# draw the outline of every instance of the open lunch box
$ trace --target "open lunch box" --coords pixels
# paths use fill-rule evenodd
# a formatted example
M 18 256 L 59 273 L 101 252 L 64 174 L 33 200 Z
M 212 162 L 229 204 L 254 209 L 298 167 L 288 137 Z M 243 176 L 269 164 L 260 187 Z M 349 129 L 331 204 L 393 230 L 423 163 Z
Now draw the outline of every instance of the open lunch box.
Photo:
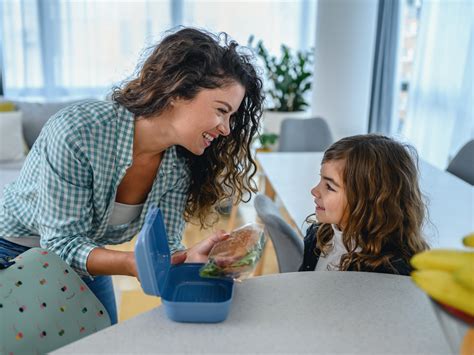
M 187 263 L 172 265 L 166 230 L 160 208 L 149 208 L 143 228 L 139 234 L 135 248 L 135 255 L 140 282 L 145 293 L 151 295 L 160 296 L 168 318 L 175 321 L 182 322 L 211 323 L 223 321 L 227 317 L 233 296 L 234 281 L 230 278 L 204 278 L 199 275 L 199 269 L 205 264 L 199 263 Z

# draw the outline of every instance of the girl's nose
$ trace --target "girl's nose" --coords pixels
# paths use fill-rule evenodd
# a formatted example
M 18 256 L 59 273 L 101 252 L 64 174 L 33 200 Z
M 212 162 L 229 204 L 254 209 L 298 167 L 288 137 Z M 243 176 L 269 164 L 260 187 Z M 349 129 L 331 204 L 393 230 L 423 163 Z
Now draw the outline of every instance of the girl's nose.
M 320 198 L 319 192 L 317 188 L 318 188 L 318 185 L 314 186 L 311 190 L 311 193 L 313 196 L 318 198 L 319 196 Z

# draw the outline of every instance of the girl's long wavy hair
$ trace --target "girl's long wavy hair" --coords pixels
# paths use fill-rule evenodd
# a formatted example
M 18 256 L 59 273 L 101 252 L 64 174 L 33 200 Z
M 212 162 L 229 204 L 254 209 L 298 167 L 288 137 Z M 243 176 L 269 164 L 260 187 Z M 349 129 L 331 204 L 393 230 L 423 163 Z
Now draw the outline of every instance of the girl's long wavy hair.
M 348 252 L 342 256 L 339 267 L 340 270 L 367 270 L 374 269 L 382 265 L 394 269 L 389 260 L 401 258 L 407 262 L 414 254 L 429 248 L 421 234 L 426 212 L 426 208 L 418 185 L 418 158 L 415 148 L 381 135 L 369 134 L 344 138 L 335 143 L 325 151 L 322 164 L 331 161 L 341 160 L 345 162 L 342 177 L 347 199 L 345 214 L 347 222 L 343 231 L 343 243 Z M 317 233 L 317 247 L 324 256 L 332 249 L 333 230 L 330 224 L 321 224 Z
M 240 106 L 230 119 L 231 134 L 227 136 L 221 136 L 200 156 L 196 156 L 182 147 L 178 147 L 178 154 L 187 158 L 191 174 L 191 182 L 184 217 L 188 221 L 194 218 L 198 219 L 202 227 L 211 226 L 217 219 L 214 207 L 217 202 L 230 198 L 235 201 L 246 200 L 257 189 L 252 179 L 256 171 L 256 165 L 251 153 L 250 145 L 258 130 L 263 104 L 262 82 L 253 64 L 254 58 L 250 51 L 244 53 L 237 43 L 229 39 L 225 32 L 218 35 L 191 28 L 184 28 L 168 35 L 157 45 L 151 48 L 151 53 L 137 71 L 136 77 L 115 88 L 111 98 L 137 116 L 141 116 L 147 118 L 157 116 L 168 108 L 172 100 L 177 98 L 191 100 L 203 89 L 214 89 L 237 83 L 241 84 L 245 89 L 245 95 Z

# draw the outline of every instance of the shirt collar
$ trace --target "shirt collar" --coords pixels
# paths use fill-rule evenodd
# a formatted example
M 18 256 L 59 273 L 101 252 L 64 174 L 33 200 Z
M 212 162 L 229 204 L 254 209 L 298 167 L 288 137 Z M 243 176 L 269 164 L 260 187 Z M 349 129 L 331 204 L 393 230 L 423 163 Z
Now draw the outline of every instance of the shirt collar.
M 333 245 L 337 248 L 344 248 L 344 250 L 346 250 L 344 245 L 343 242 L 343 235 L 342 237 L 343 232 L 335 224 L 331 224 L 334 234 L 333 241 Z M 355 250 L 357 252 L 358 252 L 362 249 L 358 246 Z
M 333 240 L 336 245 L 336 243 L 342 245 L 342 232 L 335 224 L 331 224 L 334 234 Z
M 117 104 L 115 106 L 117 117 L 117 154 L 116 159 L 118 164 L 122 166 L 127 166 L 131 165 L 133 156 L 134 121 L 135 122 L 134 115 L 121 105 Z
M 166 174 L 169 174 L 176 168 L 177 164 L 177 157 L 176 148 L 177 147 L 173 146 L 169 148 L 165 151 L 165 152 L 163 160 L 162 165 L 159 170 Z

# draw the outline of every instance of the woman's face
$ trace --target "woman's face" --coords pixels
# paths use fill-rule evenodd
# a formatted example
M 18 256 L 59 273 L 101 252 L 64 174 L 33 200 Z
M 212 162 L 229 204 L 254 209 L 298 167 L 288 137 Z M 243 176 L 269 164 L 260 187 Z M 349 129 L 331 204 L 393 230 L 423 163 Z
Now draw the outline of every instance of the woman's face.
M 347 201 L 344 184 L 343 185 L 342 175 L 344 167 L 344 160 L 337 160 L 335 161 L 329 161 L 321 165 L 320 177 L 321 176 L 319 184 L 314 187 L 311 191 L 316 205 L 316 215 L 318 222 L 323 223 L 335 224 L 342 230 L 347 219 L 345 212 L 347 204 Z
M 194 99 L 190 100 L 179 99 L 174 101 L 171 106 L 172 113 L 175 118 L 175 126 L 179 140 L 178 144 L 182 146 L 191 152 L 196 155 L 202 155 L 205 149 L 209 147 L 219 136 L 226 136 L 230 134 L 230 123 L 231 115 L 237 111 L 245 95 L 245 89 L 241 84 L 233 83 L 221 88 L 213 89 L 204 89 L 199 92 Z

